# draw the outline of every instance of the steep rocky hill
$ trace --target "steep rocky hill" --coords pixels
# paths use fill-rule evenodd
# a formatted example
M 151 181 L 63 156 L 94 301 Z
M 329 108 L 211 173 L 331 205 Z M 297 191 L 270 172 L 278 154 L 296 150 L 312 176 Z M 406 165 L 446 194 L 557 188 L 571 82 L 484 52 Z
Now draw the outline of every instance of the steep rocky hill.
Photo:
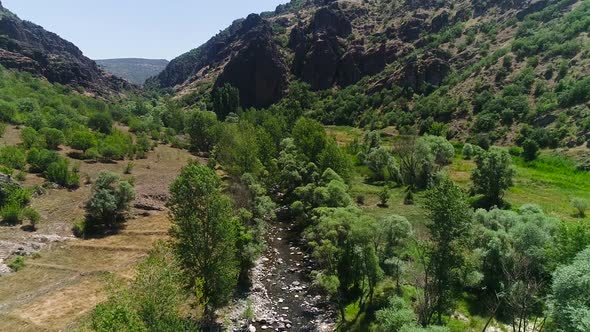
M 0 1 L 0 65 L 7 68 L 20 70 L 43 76 L 52 82 L 83 88 L 90 92 L 102 94 L 108 94 L 131 88 L 129 83 L 100 69 L 96 63 L 87 57 L 73 44 L 31 22 L 22 20 L 3 6 Z
M 170 61 L 162 59 L 124 58 L 118 59 L 111 59 L 95 60 L 99 67 L 112 74 L 125 79 L 130 82 L 139 85 L 143 85 L 147 79 L 156 75 L 163 71 Z
M 515 141 L 524 122 L 549 130 L 561 111 L 586 102 L 590 97 L 590 88 L 582 88 L 584 97 L 567 101 L 567 93 L 590 70 L 588 33 L 590 28 L 588 0 L 456 0 L 428 1 L 404 0 L 294 0 L 272 12 L 252 15 L 237 21 L 203 45 L 173 60 L 161 74 L 149 80 L 149 86 L 171 88 L 180 96 L 203 93 L 227 83 L 239 88 L 242 107 L 267 107 L 285 96 L 290 85 L 297 81 L 306 82 L 313 91 L 327 91 L 335 100 L 360 95 L 371 100 L 357 105 L 320 105 L 322 114 L 315 114 L 325 122 L 339 124 L 363 124 L 363 114 L 387 115 L 380 125 L 429 127 L 434 122 L 448 123 L 451 135 L 490 134 L 492 141 Z M 589 113 L 585 111 L 573 118 L 578 132 L 560 133 L 558 139 L 576 145 L 585 142 L 590 125 L 582 125 Z

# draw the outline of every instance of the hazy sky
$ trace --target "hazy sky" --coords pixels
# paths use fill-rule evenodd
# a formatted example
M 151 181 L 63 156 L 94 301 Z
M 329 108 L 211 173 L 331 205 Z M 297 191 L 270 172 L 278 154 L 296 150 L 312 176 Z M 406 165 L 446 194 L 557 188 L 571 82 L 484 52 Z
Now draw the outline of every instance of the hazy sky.
M 171 59 L 202 44 L 215 34 L 227 27 L 236 19 L 255 13 L 274 10 L 278 4 L 288 2 L 284 0 L 142 0 L 2 0 L 3 5 L 23 19 L 34 22 L 76 44 L 89 58 L 96 59 L 134 57 Z

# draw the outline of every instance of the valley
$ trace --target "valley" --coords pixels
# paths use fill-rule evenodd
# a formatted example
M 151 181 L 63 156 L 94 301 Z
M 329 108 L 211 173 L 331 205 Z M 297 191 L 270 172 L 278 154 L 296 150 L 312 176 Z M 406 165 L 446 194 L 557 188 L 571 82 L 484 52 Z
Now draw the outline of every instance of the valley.
M 202 331 L 501 332 L 585 332 L 590 330 L 590 60 L 590 0 L 466 0 L 446 1 L 378 0 L 292 0 L 268 11 L 239 18 L 203 44 L 169 61 L 129 58 L 91 61 L 76 45 L 12 12 L 0 2 L 0 331 L 151 332 Z M 144 29 L 154 50 L 158 49 L 153 16 L 173 14 L 138 5 L 125 33 Z M 157 24 L 190 23 L 195 31 L 178 31 L 191 37 L 205 20 L 178 22 L 167 16 Z M 104 26 L 98 32 L 120 39 L 126 35 Z M 190 3 L 183 10 L 205 15 L 211 3 L 195 9 Z M 175 1 L 164 9 L 179 10 Z

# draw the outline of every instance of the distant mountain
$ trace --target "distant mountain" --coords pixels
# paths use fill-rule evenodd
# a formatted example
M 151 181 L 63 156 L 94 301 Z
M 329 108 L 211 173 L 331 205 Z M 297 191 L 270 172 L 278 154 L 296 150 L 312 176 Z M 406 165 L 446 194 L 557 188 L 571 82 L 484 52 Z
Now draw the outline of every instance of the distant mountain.
M 125 58 L 124 58 L 119 59 L 113 59 L 95 60 L 98 65 L 103 69 L 117 76 L 125 79 L 134 84 L 143 85 L 147 78 L 158 75 L 165 69 L 169 62 L 168 60 L 158 59 Z
M 87 91 L 105 95 L 131 88 L 133 86 L 124 80 L 107 73 L 100 69 L 95 62 L 83 55 L 82 51 L 72 43 L 63 39 L 54 33 L 47 31 L 34 23 L 22 20 L 3 6 L 0 1 L 0 65 L 10 69 L 15 69 L 29 72 L 47 78 L 50 82 L 85 88 Z

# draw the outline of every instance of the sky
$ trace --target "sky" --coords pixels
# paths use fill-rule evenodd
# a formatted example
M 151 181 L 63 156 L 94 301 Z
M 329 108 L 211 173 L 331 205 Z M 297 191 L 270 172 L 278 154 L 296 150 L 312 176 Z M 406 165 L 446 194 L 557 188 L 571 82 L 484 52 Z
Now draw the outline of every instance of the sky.
M 133 57 L 171 60 L 177 56 L 201 45 L 217 33 L 227 27 L 236 19 L 244 17 L 251 13 L 259 13 L 265 11 L 273 11 L 278 5 L 288 0 L 111 0 L 2 0 L 3 6 L 24 19 L 35 23 L 77 45 L 89 58 L 96 59 L 121 58 Z

